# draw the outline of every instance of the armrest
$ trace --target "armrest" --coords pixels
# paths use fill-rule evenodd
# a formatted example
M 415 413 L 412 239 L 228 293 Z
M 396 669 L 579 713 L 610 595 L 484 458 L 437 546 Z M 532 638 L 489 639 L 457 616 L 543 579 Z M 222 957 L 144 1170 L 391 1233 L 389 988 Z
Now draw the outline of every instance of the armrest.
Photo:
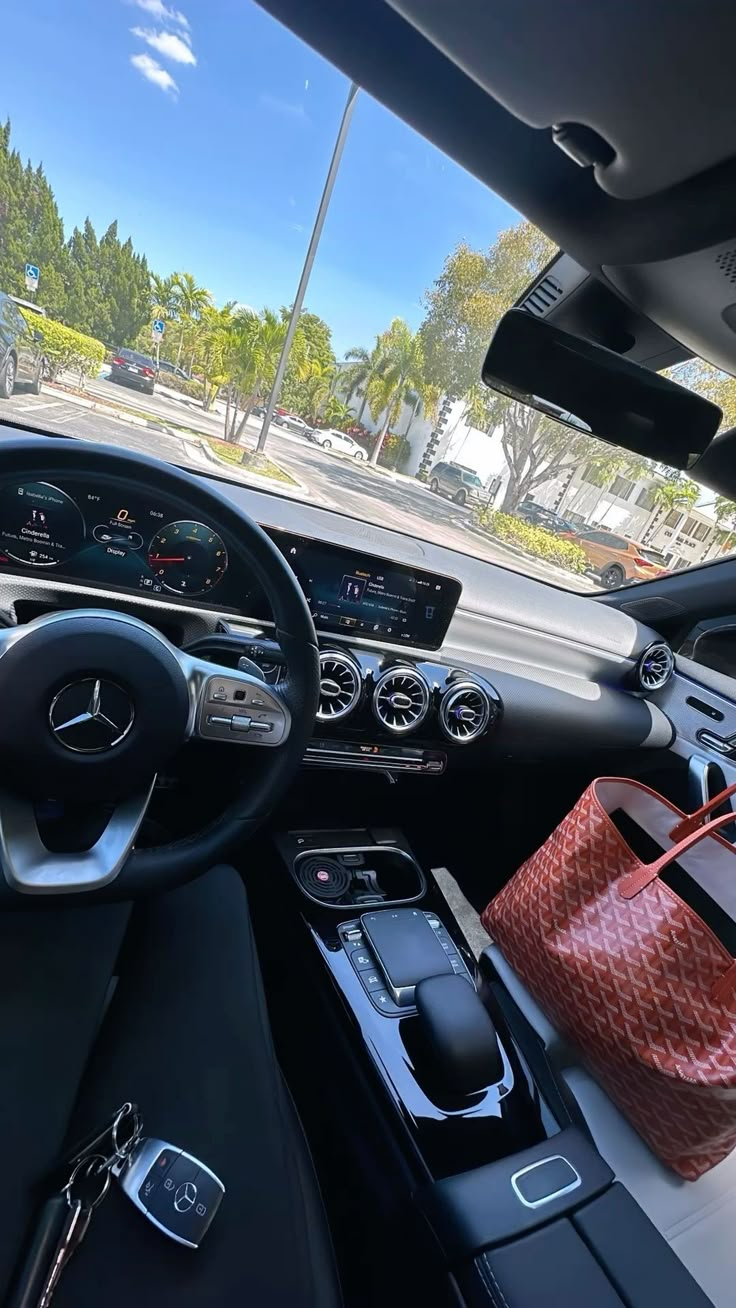
M 528 1149 L 480 1168 L 441 1180 L 417 1194 L 417 1201 L 450 1261 L 461 1261 L 492 1246 L 506 1242 L 570 1212 L 605 1191 L 614 1182 L 612 1171 L 580 1131 L 572 1127 Z

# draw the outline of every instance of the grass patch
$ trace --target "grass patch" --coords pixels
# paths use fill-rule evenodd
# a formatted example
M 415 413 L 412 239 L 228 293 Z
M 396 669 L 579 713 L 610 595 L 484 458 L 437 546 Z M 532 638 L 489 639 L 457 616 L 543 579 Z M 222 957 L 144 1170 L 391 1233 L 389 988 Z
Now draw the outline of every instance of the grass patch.
M 297 485 L 296 481 L 279 466 L 263 454 L 257 455 L 253 452 L 238 445 L 214 438 L 206 436 L 202 438 L 217 456 L 225 462 L 239 466 L 260 476 L 291 485 Z

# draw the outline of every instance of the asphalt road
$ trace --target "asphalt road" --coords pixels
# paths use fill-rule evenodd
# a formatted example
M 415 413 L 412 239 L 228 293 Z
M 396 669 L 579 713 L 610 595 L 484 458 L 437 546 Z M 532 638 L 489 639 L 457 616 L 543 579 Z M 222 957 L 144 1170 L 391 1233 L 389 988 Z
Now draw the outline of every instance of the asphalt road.
M 499 543 L 471 531 L 471 512 L 433 494 L 421 483 L 413 479 L 389 476 L 353 459 L 325 451 L 310 442 L 272 427 L 267 448 L 270 456 L 302 486 L 304 497 L 311 503 L 461 551 L 559 585 L 589 592 L 595 587 L 588 579 L 564 575 L 542 562 L 516 555 Z M 201 470 L 204 458 L 194 438 L 139 426 L 121 411 L 116 418 L 76 403 L 58 391 L 46 387 L 38 397 L 20 393 L 0 405 L 0 418 L 89 440 L 107 442 Z M 223 419 L 184 408 L 179 402 L 162 395 L 146 396 L 100 378 L 89 386 L 90 399 L 157 415 L 160 421 L 181 423 L 211 435 L 222 436 Z M 248 428 L 245 444 L 254 448 L 260 431 L 260 421 L 254 421 Z M 223 468 L 227 474 L 248 484 L 247 470 Z

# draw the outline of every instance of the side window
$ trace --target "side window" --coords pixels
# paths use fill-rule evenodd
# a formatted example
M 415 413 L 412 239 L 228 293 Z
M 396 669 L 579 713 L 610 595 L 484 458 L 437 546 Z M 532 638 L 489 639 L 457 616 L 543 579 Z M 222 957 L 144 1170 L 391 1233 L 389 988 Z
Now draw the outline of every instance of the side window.
M 606 533 L 598 531 L 583 533 L 582 538 L 596 544 L 604 544 L 608 543 L 608 537 Z
M 15 330 L 21 333 L 27 333 L 28 327 L 26 322 L 19 310 L 11 301 L 7 301 L 7 307 L 10 324 Z
M 736 678 L 736 614 L 716 618 L 704 619 L 691 629 L 676 652 L 702 665 Z
M 605 542 L 609 547 L 617 550 L 624 551 L 628 550 L 628 543 L 624 538 L 607 533 Z

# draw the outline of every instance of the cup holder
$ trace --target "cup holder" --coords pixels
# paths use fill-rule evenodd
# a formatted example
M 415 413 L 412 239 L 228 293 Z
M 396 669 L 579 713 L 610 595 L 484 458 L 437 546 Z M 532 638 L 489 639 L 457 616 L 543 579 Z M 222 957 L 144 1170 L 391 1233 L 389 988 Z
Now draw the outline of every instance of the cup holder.
M 411 856 L 398 848 L 373 845 L 359 848 L 312 850 L 297 855 L 292 866 L 292 875 L 303 894 L 322 906 L 341 909 L 414 902 L 426 893 L 426 884 L 422 871 Z

